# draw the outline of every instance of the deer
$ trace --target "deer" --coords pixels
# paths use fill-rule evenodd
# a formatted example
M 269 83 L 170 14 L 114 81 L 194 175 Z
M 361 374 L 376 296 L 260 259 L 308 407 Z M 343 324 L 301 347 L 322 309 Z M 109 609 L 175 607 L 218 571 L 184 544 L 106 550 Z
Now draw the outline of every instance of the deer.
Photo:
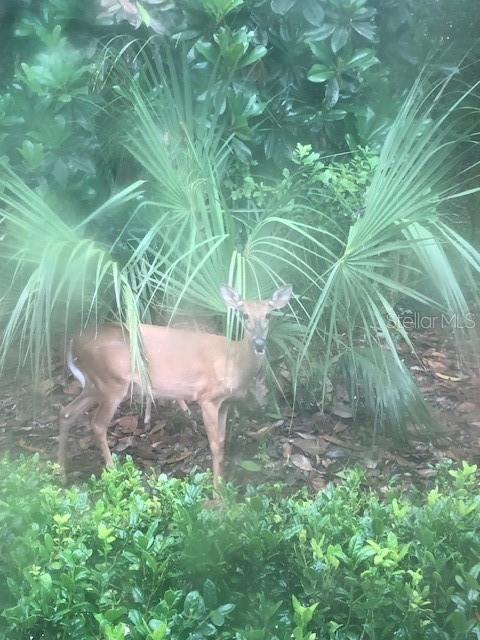
M 225 285 L 220 287 L 220 293 L 226 306 L 239 313 L 243 326 L 243 339 L 236 341 L 221 335 L 172 327 L 144 324 L 139 325 L 150 382 L 152 398 L 174 400 L 183 408 L 189 402 L 197 402 L 200 408 L 211 454 L 214 488 L 218 489 L 223 479 L 226 423 L 229 404 L 237 399 L 245 397 L 258 375 L 265 356 L 267 337 L 271 312 L 286 307 L 292 295 L 292 286 L 283 286 L 274 291 L 269 299 L 245 301 L 235 289 Z M 108 323 L 99 326 L 94 332 L 79 333 L 72 339 L 67 360 L 68 368 L 83 387 L 80 395 L 61 410 L 58 458 L 62 479 L 66 479 L 66 459 L 69 430 L 79 416 L 95 407 L 90 424 L 106 467 L 113 467 L 113 461 L 107 439 L 108 428 L 120 403 L 129 396 L 130 391 L 145 394 L 140 375 L 133 370 L 128 336 L 120 323 Z

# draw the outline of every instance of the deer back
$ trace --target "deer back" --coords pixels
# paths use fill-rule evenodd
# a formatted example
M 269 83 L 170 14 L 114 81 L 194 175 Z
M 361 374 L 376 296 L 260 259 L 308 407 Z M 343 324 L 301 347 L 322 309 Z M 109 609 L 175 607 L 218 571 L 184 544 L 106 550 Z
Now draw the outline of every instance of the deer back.
M 140 329 L 154 397 L 178 400 L 194 401 L 244 395 L 252 379 L 258 371 L 259 360 L 244 342 L 234 342 L 215 334 L 151 325 L 141 325 Z M 102 325 L 95 333 L 79 335 L 73 340 L 72 351 L 76 365 L 99 391 L 108 393 L 108 387 L 113 384 L 141 386 L 139 378 L 132 370 L 128 337 L 117 324 Z

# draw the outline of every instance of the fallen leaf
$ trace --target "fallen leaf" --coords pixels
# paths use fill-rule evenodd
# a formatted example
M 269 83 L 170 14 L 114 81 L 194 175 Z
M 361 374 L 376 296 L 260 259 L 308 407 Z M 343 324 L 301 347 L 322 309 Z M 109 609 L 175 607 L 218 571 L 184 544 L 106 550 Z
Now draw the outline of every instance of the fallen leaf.
M 166 421 L 165 419 L 161 419 L 154 422 L 149 431 L 149 435 L 152 436 L 158 432 L 162 431 L 165 429 L 166 425 Z
M 274 430 L 278 426 L 283 425 L 284 421 L 280 420 L 275 423 L 271 424 L 267 424 L 255 431 L 250 431 L 246 432 L 247 436 L 253 439 L 261 439 L 267 434 Z
M 353 411 L 349 406 L 342 403 L 336 403 L 332 408 L 331 413 L 341 418 L 347 419 L 351 419 L 353 416 Z
M 443 362 L 436 360 L 429 359 L 425 359 L 426 362 L 430 369 L 437 373 L 440 372 L 444 372 L 448 369 L 447 365 Z
M 314 491 L 319 492 L 325 490 L 328 484 L 326 480 L 323 476 L 319 475 L 313 475 L 310 480 L 310 482 L 311 486 Z
M 291 373 L 288 369 L 282 368 L 282 371 L 281 369 L 280 374 L 285 380 L 290 381 L 291 381 Z
M 45 450 L 41 448 L 37 448 L 29 445 L 22 439 L 20 439 L 18 443 L 22 448 L 30 452 L 34 453 L 38 453 L 45 454 L 46 452 Z
M 291 455 L 292 447 L 289 442 L 285 442 L 282 447 L 282 449 L 283 457 L 287 459 L 287 461 L 289 460 Z
M 349 445 L 343 440 L 334 436 L 325 434 L 320 437 L 333 444 L 339 445 L 340 447 L 353 448 Z
M 315 413 L 311 416 L 311 423 L 315 426 L 321 427 L 323 426 L 331 420 L 330 416 L 320 411 Z
M 57 385 L 53 380 L 49 379 L 45 379 L 40 381 L 35 384 L 35 391 L 41 394 L 46 396 L 50 395 Z
M 93 438 L 90 436 L 86 436 L 78 439 L 78 444 L 80 449 L 83 451 L 89 448 L 93 445 Z
M 479 406 L 471 402 L 466 401 L 461 403 L 461 404 L 457 406 L 457 411 L 461 412 L 462 413 L 471 413 L 478 412 L 480 411 Z
M 63 392 L 67 395 L 78 395 L 80 392 L 82 388 L 81 384 L 76 380 L 70 382 L 63 387 Z
M 438 351 L 434 350 L 429 353 L 430 357 L 436 358 L 440 358 L 445 359 L 446 356 L 445 353 Z
M 403 466 L 411 467 L 415 465 L 410 461 L 402 456 L 398 454 L 395 454 L 392 458 L 396 463 L 402 466 Z
M 442 380 L 454 382 L 465 380 L 469 376 L 456 376 L 446 375 L 439 372 L 434 372 L 434 375 L 438 378 Z
M 417 469 L 417 474 L 423 477 L 428 478 L 433 477 L 433 476 L 437 475 L 437 471 L 433 469 L 429 469 L 425 468 L 423 469 Z
M 239 463 L 240 468 L 241 467 L 245 470 L 251 472 L 258 472 L 262 470 L 262 467 L 257 463 L 251 460 L 244 460 Z
M 166 450 L 161 442 L 153 444 L 150 443 L 145 440 L 142 440 L 136 436 L 134 444 L 135 457 L 141 459 L 153 460 L 157 460 L 158 455 L 157 451 L 157 447 L 161 446 L 162 452 Z
M 294 454 L 290 456 L 290 462 L 295 466 L 303 471 L 309 472 L 313 470 L 313 467 L 309 459 L 305 455 L 299 454 Z
M 351 453 L 346 450 L 340 447 L 330 447 L 326 452 L 325 456 L 331 460 L 340 460 L 349 458 Z
M 173 456 L 163 461 L 163 464 L 175 464 L 179 462 L 183 461 L 189 458 L 193 455 L 193 452 L 189 451 L 185 451 L 185 452 L 179 454 L 175 456 Z
M 246 436 L 247 435 L 254 438 L 262 434 L 270 431 L 284 425 L 285 420 L 281 419 L 271 423 L 265 424 L 255 431 L 253 430 L 246 432 Z
M 138 426 L 138 422 L 139 418 L 138 415 L 125 415 L 120 417 L 116 420 L 116 424 L 120 426 L 123 430 L 133 432 L 137 430 Z
M 119 439 L 115 447 L 115 451 L 117 452 L 121 452 L 133 446 L 135 441 L 135 437 L 133 436 L 130 436 Z
M 323 454 L 328 448 L 329 444 L 322 440 L 317 437 L 312 439 L 298 438 L 294 438 L 291 442 L 293 446 L 300 450 L 304 453 L 317 456 Z

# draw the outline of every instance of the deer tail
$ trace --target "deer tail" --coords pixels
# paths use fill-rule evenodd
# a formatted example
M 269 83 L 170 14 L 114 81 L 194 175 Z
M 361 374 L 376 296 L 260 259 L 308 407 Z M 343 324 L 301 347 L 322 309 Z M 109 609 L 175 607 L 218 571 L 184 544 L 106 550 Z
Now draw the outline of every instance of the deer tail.
M 73 351 L 73 340 L 71 340 L 70 343 L 67 355 L 67 365 L 71 373 L 80 383 L 83 389 L 86 385 L 86 376 L 76 364 L 78 358 L 75 357 Z

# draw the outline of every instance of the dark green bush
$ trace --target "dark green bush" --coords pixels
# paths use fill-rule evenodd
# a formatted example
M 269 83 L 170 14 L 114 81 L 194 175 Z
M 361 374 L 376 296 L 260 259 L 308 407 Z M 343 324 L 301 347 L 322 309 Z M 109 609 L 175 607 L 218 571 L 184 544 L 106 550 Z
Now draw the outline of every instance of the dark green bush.
M 413 491 L 406 497 L 392 487 L 383 498 L 362 489 L 361 473 L 349 471 L 340 487 L 331 486 L 313 499 L 304 494 L 283 498 L 277 485 L 248 490 L 242 498 L 230 487 L 226 487 L 223 508 L 209 508 L 210 485 L 204 475 L 185 481 L 143 477 L 130 461 L 82 487 L 58 489 L 52 469 L 45 469 L 37 459 L 13 460 L 5 458 L 0 463 L 1 538 L 0 637 L 14 639 L 157 639 L 166 638 L 197 640 L 207 637 L 242 640 L 299 640 L 408 639 L 463 640 L 480 637 L 478 617 L 480 558 L 480 519 L 475 466 L 438 471 L 438 484 L 425 494 Z

